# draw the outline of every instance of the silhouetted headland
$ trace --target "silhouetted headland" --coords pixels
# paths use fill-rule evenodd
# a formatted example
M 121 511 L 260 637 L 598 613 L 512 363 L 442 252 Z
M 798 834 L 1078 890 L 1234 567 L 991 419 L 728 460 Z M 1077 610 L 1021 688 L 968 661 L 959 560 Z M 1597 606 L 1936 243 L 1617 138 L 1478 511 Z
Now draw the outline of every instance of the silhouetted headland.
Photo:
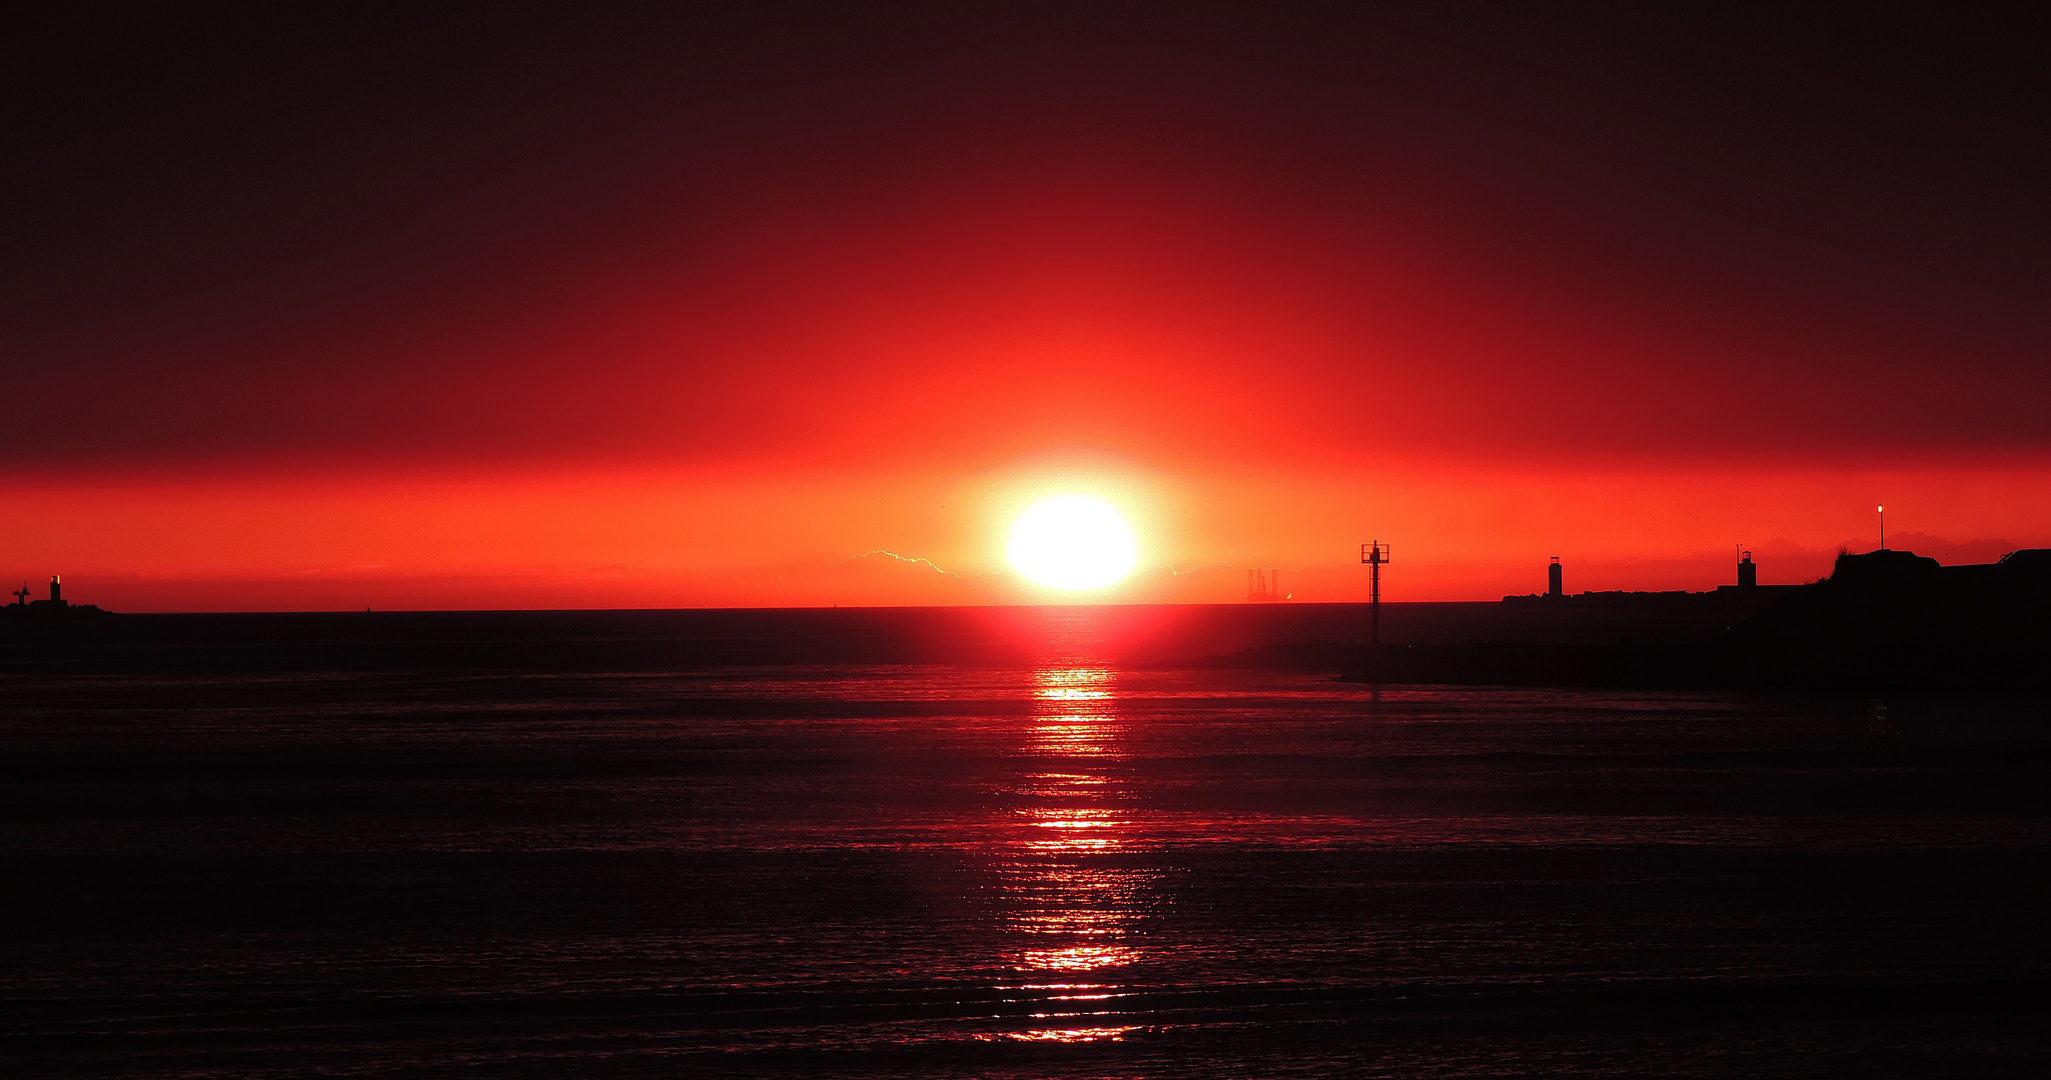
M 30 600 L 30 587 L 25 583 L 12 594 L 14 602 L 0 608 L 0 615 L 12 619 L 27 619 L 48 620 L 64 618 L 91 618 L 109 614 L 95 605 L 74 603 L 63 598 L 61 576 L 53 574 L 50 579 L 47 599 Z
M 1396 683 L 1745 688 L 2051 689 L 2051 548 L 2014 551 L 1996 563 L 1947 567 L 1904 550 L 1839 555 L 1829 577 L 1807 586 L 1725 586 L 1713 592 L 1609 593 L 1507 597 L 1501 603 L 1531 616 L 1496 641 L 1418 641 L 1353 652 L 1346 671 L 1351 679 Z M 1614 632 L 1608 641 L 1590 640 L 1594 624 Z

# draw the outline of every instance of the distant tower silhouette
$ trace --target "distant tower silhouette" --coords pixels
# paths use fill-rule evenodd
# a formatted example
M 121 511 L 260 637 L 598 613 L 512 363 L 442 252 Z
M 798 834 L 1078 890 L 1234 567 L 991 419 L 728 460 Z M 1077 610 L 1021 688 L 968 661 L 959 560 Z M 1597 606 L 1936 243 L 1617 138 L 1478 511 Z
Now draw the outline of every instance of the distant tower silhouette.
M 1563 597 L 1563 586 L 1562 569 L 1559 556 L 1553 556 L 1548 567 L 1548 580 L 1547 597 Z
M 1756 587 L 1757 582 L 1756 566 L 1752 559 L 1752 553 L 1748 551 L 1742 551 L 1738 565 L 1738 587 L 1743 589 Z
M 1371 648 L 1378 649 L 1379 641 L 1379 578 L 1381 566 L 1391 563 L 1390 546 L 1375 540 L 1360 547 L 1361 563 L 1371 566 Z
M 49 599 L 52 606 L 64 606 L 61 593 L 61 581 L 58 575 L 52 574 L 49 590 L 50 594 Z

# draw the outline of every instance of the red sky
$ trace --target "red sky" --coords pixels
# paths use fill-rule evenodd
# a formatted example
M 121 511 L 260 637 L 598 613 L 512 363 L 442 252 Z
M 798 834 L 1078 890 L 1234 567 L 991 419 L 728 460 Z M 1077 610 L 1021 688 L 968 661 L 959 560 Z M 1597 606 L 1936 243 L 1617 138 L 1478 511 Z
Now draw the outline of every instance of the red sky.
M 2028 25 L 1584 9 L 1575 13 L 1032 5 L 817 14 L 767 6 L 720 18 L 495 5 L 435 16 L 163 13 L 32 27 L 13 44 L 3 320 L 11 418 L 0 434 L 0 575 L 65 574 L 73 596 L 123 610 L 986 602 L 1034 599 L 1001 565 L 1008 518 L 1039 492 L 1094 490 L 1127 509 L 1150 567 L 1112 599 L 1232 600 L 1248 566 L 1282 567 L 1302 599 L 1355 599 L 1366 586 L 1350 555 L 1367 538 L 1395 544 L 1390 599 L 1482 599 L 1540 588 L 1548 555 L 1568 563 L 1570 588 L 1703 588 L 1729 579 L 1732 544 L 1759 551 L 1764 581 L 1813 579 L 1839 545 L 1872 546 L 1883 500 L 1891 529 L 1962 558 L 2051 541 L 2045 101 Z

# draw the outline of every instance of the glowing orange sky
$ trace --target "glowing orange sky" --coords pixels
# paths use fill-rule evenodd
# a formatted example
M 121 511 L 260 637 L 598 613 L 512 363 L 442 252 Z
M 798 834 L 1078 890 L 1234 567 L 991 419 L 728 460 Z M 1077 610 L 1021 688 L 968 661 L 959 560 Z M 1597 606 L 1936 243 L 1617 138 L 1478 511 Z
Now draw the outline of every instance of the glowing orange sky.
M 92 56 L 55 49 L 51 64 L 104 78 L 103 97 L 51 103 L 49 130 L 26 135 L 36 216 L 9 276 L 17 419 L 0 439 L 12 519 L 0 575 L 65 573 L 77 598 L 119 609 L 1017 602 L 1039 598 L 1000 570 L 1008 520 L 1034 495 L 1074 488 L 1121 501 L 1142 533 L 1144 567 L 1116 600 L 1233 600 L 1246 567 L 1285 567 L 1300 599 L 1360 598 L 1359 542 L 1396 544 L 1389 599 L 1482 599 L 1540 588 L 1547 555 L 1570 562 L 1570 588 L 1703 588 L 1728 580 L 1730 544 L 1750 544 L 1768 581 L 1815 577 L 1838 545 L 1873 542 L 1872 504 L 1890 504 L 1890 528 L 1953 542 L 2051 543 L 2051 383 L 2040 311 L 2045 213 L 2029 179 L 2044 163 L 1992 92 L 1939 97 L 1888 66 L 1895 39 L 1832 44 L 1661 15 L 1523 28 L 1305 13 L 1292 22 L 1190 8 L 1191 14 L 842 17 L 831 23 L 618 15 L 582 24 L 283 25 L 246 57 L 218 27 L 144 28 Z M 209 79 L 162 67 L 178 36 L 219 63 Z M 124 94 L 158 77 L 162 103 Z

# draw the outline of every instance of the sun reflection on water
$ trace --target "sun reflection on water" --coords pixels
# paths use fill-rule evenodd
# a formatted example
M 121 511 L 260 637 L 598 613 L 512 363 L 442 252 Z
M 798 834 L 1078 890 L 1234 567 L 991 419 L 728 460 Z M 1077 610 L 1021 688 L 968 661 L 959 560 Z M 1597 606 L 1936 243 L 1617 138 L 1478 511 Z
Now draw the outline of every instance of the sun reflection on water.
M 1055 995 L 1047 1001 L 1104 1001 L 1120 996 L 1116 984 L 1065 982 L 1075 976 L 1101 976 L 1141 962 L 1145 955 L 1133 938 L 1154 874 L 1109 862 L 1136 847 L 1126 785 L 1116 766 L 1124 759 L 1113 670 L 1078 667 L 1044 670 L 1034 675 L 1034 696 L 1040 707 L 1025 735 L 1023 751 L 1040 764 L 1009 791 L 1018 799 L 1001 872 L 1007 899 L 1006 927 L 1023 940 L 1007 952 L 1007 964 L 1021 973 L 1054 976 L 1064 981 L 1032 982 L 1021 987 L 1089 992 Z M 1132 1026 L 1065 1026 L 1037 1028 L 1000 1037 L 1031 1041 L 1086 1041 L 1121 1038 Z M 1034 1014 L 1034 1020 L 1061 1019 L 1071 1023 L 1103 1013 Z
M 1102 1040 L 1118 1040 L 1131 1031 L 1137 1030 L 1138 1025 L 1045 1029 L 978 1037 L 986 1040 L 1005 1039 L 1016 1041 L 1033 1041 L 1087 1042 Z

